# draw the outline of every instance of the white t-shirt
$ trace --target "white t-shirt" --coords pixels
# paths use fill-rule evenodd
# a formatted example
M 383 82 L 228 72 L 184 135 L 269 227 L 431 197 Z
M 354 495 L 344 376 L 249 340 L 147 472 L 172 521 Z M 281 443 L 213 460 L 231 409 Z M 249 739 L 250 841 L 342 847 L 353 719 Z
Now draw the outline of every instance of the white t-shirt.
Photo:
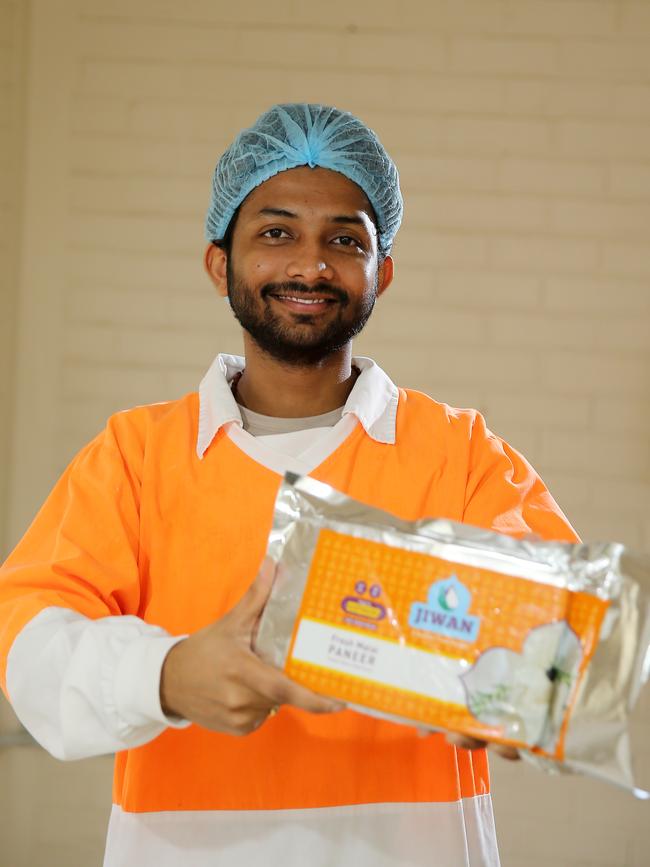
M 238 403 L 243 423 L 243 429 L 267 446 L 282 455 L 298 458 L 342 419 L 344 406 L 321 415 L 299 418 L 279 418 L 256 413 Z

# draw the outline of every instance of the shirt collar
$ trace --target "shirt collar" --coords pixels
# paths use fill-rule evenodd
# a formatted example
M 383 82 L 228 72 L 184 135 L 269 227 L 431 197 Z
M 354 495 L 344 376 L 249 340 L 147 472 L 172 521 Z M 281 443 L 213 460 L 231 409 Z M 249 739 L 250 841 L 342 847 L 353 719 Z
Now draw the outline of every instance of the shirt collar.
M 361 371 L 343 409 L 343 415 L 354 414 L 370 437 L 380 443 L 395 444 L 395 428 L 399 391 L 383 370 L 368 357 L 353 357 L 352 363 Z M 199 418 L 196 448 L 197 456 L 201 459 L 221 427 L 230 422 L 242 425 L 241 413 L 229 385 L 236 374 L 244 369 L 245 359 L 241 356 L 218 354 L 199 385 Z

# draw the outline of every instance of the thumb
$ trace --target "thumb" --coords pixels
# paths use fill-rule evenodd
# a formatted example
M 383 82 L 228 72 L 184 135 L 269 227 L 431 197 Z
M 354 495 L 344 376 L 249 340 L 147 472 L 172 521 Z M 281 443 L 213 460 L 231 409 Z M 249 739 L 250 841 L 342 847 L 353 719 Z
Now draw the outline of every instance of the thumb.
M 267 555 L 263 560 L 256 578 L 236 607 L 237 618 L 247 631 L 251 632 L 259 619 L 269 597 L 273 586 L 276 570 L 276 562 Z

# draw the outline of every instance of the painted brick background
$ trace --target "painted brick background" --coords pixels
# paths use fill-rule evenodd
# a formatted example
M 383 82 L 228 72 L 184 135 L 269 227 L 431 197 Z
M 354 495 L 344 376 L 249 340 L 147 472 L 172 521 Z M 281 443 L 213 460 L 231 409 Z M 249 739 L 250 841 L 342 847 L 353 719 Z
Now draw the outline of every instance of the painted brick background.
M 650 553 L 650 0 L 433 0 L 395 4 L 380 0 L 282 3 L 155 0 L 3 0 L 0 4 L 0 140 L 8 146 L 0 164 L 1 275 L 3 293 L 1 398 L 8 411 L 0 440 L 13 473 L 3 501 L 7 550 L 17 540 L 65 464 L 116 409 L 177 397 L 194 388 L 216 352 L 240 350 L 238 328 L 201 271 L 202 224 L 214 161 L 240 129 L 275 101 L 307 100 L 338 104 L 356 113 L 377 131 L 399 166 L 406 206 L 404 223 L 395 247 L 396 277 L 355 349 L 376 358 L 395 380 L 455 405 L 479 407 L 491 427 L 528 456 L 585 539 L 616 538 Z M 646 807 L 625 794 L 579 778 L 550 779 L 531 769 L 493 760 L 494 799 L 504 867 L 642 867 L 650 844 Z M 12 798 L 13 822 L 6 824 L 14 865 L 67 865 L 98 863 L 109 800 L 108 760 L 63 767 L 35 751 L 12 752 L 7 779 L 27 814 L 37 802 L 43 825 L 29 840 L 25 817 Z M 636 728 L 640 777 L 650 784 L 650 750 L 641 736 L 650 718 L 650 697 L 645 696 Z M 77 843 L 66 827 L 82 809 L 85 831 Z M 69 795 L 48 818 L 48 798 L 62 786 Z M 26 133 L 21 123 L 20 93 L 24 78 Z M 19 316 L 15 348 L 10 322 Z
M 0 430 L 0 546 L 4 546 L 5 511 L 8 500 L 9 466 L 14 374 L 16 351 L 15 331 L 18 314 L 19 278 L 18 274 L 22 185 L 22 148 L 25 134 L 23 119 L 25 63 L 24 50 L 26 34 L 25 17 L 17 2 L 0 2 L 0 263 L 0 295 L 2 312 L 0 317 L 0 403 L 3 408 Z
M 24 51 L 26 36 L 26 17 L 19 3 L 2 1 L 0 5 L 0 405 L 3 409 L 0 413 L 0 549 L 6 549 L 4 532 L 7 526 L 11 464 L 12 413 L 16 349 L 15 331 L 18 314 L 19 294 L 19 252 L 22 185 L 22 150 L 24 142 L 23 106 L 26 65 Z M 10 802 L 11 783 L 16 775 L 15 764 L 17 750 L 0 749 L 0 864 L 7 841 L 16 838 Z M 0 737 L 12 735 L 19 727 L 4 697 L 0 694 Z

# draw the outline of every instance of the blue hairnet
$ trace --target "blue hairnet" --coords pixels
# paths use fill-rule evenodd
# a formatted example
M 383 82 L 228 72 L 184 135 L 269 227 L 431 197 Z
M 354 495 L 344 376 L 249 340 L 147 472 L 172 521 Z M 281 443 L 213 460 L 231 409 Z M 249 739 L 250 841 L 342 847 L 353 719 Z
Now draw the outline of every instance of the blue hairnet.
M 214 173 L 211 199 L 206 221 L 206 238 L 211 241 L 222 240 L 237 208 L 253 189 L 281 171 L 305 165 L 337 171 L 356 183 L 365 193 L 374 209 L 378 224 L 378 245 L 381 253 L 388 253 L 401 222 L 403 206 L 397 169 L 373 131 L 350 113 L 323 105 L 297 103 L 276 105 L 259 117 L 253 126 L 241 132 L 219 160 Z

